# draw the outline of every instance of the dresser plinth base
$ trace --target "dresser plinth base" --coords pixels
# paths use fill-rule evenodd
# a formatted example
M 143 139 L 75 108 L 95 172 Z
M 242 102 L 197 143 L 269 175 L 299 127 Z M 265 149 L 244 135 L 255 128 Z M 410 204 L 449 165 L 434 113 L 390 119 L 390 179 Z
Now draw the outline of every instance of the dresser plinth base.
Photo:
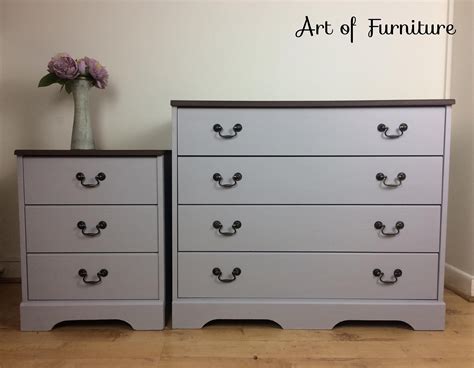
M 57 324 L 64 321 L 91 320 L 120 320 L 126 322 L 135 330 L 162 330 L 164 327 L 164 307 L 162 301 L 155 300 L 135 301 L 128 300 L 126 301 L 30 301 L 21 303 L 20 307 L 21 319 L 21 331 L 46 331 L 50 330 Z
M 332 329 L 340 322 L 352 320 L 377 321 L 401 321 L 406 323 L 416 330 L 444 330 L 445 324 L 445 303 L 440 301 L 400 301 L 388 300 L 384 301 L 352 300 L 259 300 L 241 299 L 237 300 L 181 299 L 173 302 L 172 328 L 187 329 L 200 328 L 212 320 L 227 319 L 249 319 L 270 320 L 275 322 L 285 329 Z

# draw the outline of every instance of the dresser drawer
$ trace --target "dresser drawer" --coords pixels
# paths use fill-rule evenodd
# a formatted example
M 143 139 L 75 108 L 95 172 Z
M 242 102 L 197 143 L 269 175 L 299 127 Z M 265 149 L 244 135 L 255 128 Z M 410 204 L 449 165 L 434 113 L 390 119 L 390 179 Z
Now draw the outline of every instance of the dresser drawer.
M 251 108 L 180 108 L 178 112 L 178 155 L 187 155 L 315 155 L 443 155 L 444 142 L 445 107 L 409 107 L 373 108 L 320 108 L 316 109 L 266 108 L 259 109 Z M 402 134 L 399 128 L 402 123 L 408 127 L 401 137 L 395 138 L 386 137 Z M 385 133 L 377 129 L 381 123 L 390 129 Z M 215 132 L 214 127 L 218 123 L 222 130 Z M 240 124 L 241 130 L 234 131 L 235 124 Z M 222 138 L 219 134 L 227 136 L 237 135 L 232 138 Z
M 127 205 L 109 206 L 26 206 L 25 211 L 27 252 L 59 252 L 63 253 L 72 252 L 158 252 L 158 240 L 157 233 L 164 230 L 158 228 L 158 207 L 154 205 L 128 206 Z
M 289 254 L 279 253 L 215 253 L 211 256 L 207 253 L 178 253 L 178 296 L 184 298 L 214 297 L 219 298 L 314 298 L 369 299 L 437 299 L 438 254 L 387 254 L 307 253 Z M 380 278 L 387 282 L 394 281 L 393 274 L 398 268 L 403 273 L 394 284 L 381 283 Z M 235 277 L 235 281 L 227 282 L 218 281 L 220 271 L 222 280 L 229 280 Z M 236 267 L 242 272 L 235 276 L 231 274 Z M 377 268 L 385 275 L 373 276 Z
M 191 206 L 181 205 L 178 209 L 178 217 L 179 251 L 246 252 L 263 252 L 274 251 L 293 252 L 297 251 L 364 252 L 439 252 L 440 216 L 440 206 L 434 206 L 254 206 Z
M 31 254 L 27 256 L 28 268 L 28 300 L 50 300 L 125 299 L 158 299 L 158 254 L 150 254 L 76 254 L 72 255 L 58 254 Z M 85 281 L 98 281 L 97 273 L 102 270 L 107 270 L 108 274 L 97 284 L 86 284 L 78 273 L 82 269 L 86 270 L 87 274 Z
M 24 170 L 25 204 L 157 204 L 157 158 L 132 158 L 128 157 L 116 158 L 91 158 L 75 157 L 52 158 L 30 157 L 24 159 Z M 96 185 L 90 188 L 86 185 Z
M 442 157 L 179 157 L 178 162 L 178 204 L 437 204 L 441 204 L 442 164 Z M 383 174 L 387 177 L 385 181 L 387 185 L 402 184 L 394 188 L 384 185 L 382 180 L 377 180 L 377 174 Z M 402 172 L 406 178 L 401 182 L 396 178 Z M 234 184 L 232 187 L 222 187 Z

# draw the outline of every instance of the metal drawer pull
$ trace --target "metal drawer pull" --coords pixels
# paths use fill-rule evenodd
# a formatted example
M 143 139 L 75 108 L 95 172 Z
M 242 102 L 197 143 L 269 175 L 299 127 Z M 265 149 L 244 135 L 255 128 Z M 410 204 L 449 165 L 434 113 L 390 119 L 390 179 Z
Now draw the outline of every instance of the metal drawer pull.
M 385 284 L 393 284 L 397 282 L 399 277 L 403 276 L 402 275 L 402 271 L 399 269 L 395 269 L 392 276 L 391 280 L 383 280 L 384 274 L 380 269 L 374 269 L 373 272 L 373 276 L 378 277 L 380 282 L 384 283 Z
M 222 182 L 223 178 L 221 174 L 219 173 L 215 173 L 213 176 L 213 180 L 217 182 L 218 182 L 219 186 L 223 187 L 224 188 L 231 188 L 235 186 L 236 186 L 237 182 L 241 180 L 242 178 L 242 174 L 237 172 L 232 177 L 232 178 L 234 181 L 233 183 L 229 184 L 223 184 Z
M 382 230 L 379 232 L 385 236 L 394 236 L 399 234 L 401 229 L 405 228 L 404 227 L 404 223 L 401 221 L 397 221 L 394 228 L 397 231 L 395 232 L 385 232 L 386 225 L 384 224 L 380 221 L 376 221 L 374 224 L 374 228 L 378 230 Z
M 97 236 L 101 234 L 101 230 L 105 229 L 107 227 L 107 223 L 104 221 L 100 221 L 96 226 L 97 232 L 92 233 L 88 232 L 84 232 L 87 227 L 86 223 L 84 221 L 80 221 L 77 223 L 77 227 L 81 230 L 82 234 L 89 237 L 93 237 Z
M 221 222 L 217 220 L 213 222 L 213 227 L 218 230 L 219 234 L 226 236 L 231 236 L 236 234 L 237 233 L 237 229 L 240 229 L 242 225 L 240 221 L 237 220 L 233 222 L 232 227 L 233 232 L 223 232 L 222 230 L 223 226 Z
M 380 124 L 377 126 L 377 130 L 380 132 L 382 132 L 385 137 L 392 139 L 398 138 L 402 136 L 405 131 L 407 131 L 408 127 L 408 125 L 404 123 L 403 123 L 399 125 L 398 130 L 401 133 L 397 134 L 387 134 L 387 133 L 389 129 L 385 124 Z
M 230 139 L 236 137 L 238 133 L 242 131 L 242 125 L 240 124 L 235 124 L 232 129 L 234 132 L 234 134 L 228 135 L 224 135 L 221 133 L 223 129 L 223 127 L 219 124 L 215 124 L 213 127 L 214 132 L 217 132 L 221 138 L 228 139 Z
M 76 174 L 76 178 L 79 182 L 80 180 L 81 185 L 87 188 L 93 188 L 99 186 L 101 181 L 103 181 L 106 179 L 106 175 L 102 172 L 98 173 L 95 177 L 96 183 L 90 184 L 84 183 L 85 179 L 86 179 L 85 175 L 81 172 L 79 172 Z
M 225 279 L 221 278 L 222 274 L 222 272 L 219 267 L 218 269 L 217 267 L 212 270 L 213 275 L 217 276 L 219 281 L 223 282 L 224 283 L 229 283 L 235 281 L 237 276 L 239 276 L 241 273 L 241 269 L 236 267 L 236 268 L 233 269 L 232 274 L 233 278 L 229 279 Z
M 393 184 L 391 183 L 387 183 L 386 181 L 388 177 L 385 174 L 381 173 L 377 173 L 376 176 L 376 180 L 378 181 L 382 181 L 382 182 L 384 186 L 393 188 L 395 187 L 399 187 L 406 178 L 406 174 L 402 172 L 399 172 L 396 177 Z
M 81 277 L 82 277 L 83 282 L 87 284 L 98 284 L 102 282 L 102 278 L 107 276 L 108 274 L 108 270 L 106 269 L 102 269 L 96 274 L 98 279 L 96 280 L 86 280 L 86 278 L 88 275 L 87 271 L 85 269 L 81 269 L 78 271 L 78 275 Z

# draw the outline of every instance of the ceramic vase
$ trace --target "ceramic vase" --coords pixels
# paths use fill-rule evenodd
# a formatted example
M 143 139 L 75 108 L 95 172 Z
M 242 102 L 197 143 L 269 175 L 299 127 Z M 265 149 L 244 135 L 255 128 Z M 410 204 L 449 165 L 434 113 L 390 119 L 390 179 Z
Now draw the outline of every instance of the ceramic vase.
M 92 82 L 86 78 L 79 77 L 71 82 L 71 89 L 74 101 L 74 117 L 71 144 L 71 149 L 93 149 L 95 148 L 91 123 L 90 119 L 89 102 L 89 91 L 92 86 Z

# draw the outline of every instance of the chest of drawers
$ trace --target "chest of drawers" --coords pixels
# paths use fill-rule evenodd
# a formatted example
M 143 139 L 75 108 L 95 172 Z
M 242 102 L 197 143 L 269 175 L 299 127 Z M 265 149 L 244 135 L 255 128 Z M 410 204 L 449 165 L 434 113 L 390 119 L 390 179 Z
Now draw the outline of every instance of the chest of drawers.
M 444 328 L 445 307 L 443 293 L 449 154 L 451 100 L 415 100 L 411 101 L 244 102 L 240 101 L 171 101 L 173 116 L 173 328 L 198 328 L 215 319 L 272 319 L 285 328 L 331 328 L 344 320 L 400 320 L 419 330 L 438 330 Z
M 18 158 L 18 169 L 22 280 L 21 330 L 50 330 L 57 323 L 69 320 L 117 319 L 127 322 L 135 329 L 146 330 L 164 328 L 165 270 L 164 163 L 169 155 L 163 151 L 21 151 L 16 151 Z

